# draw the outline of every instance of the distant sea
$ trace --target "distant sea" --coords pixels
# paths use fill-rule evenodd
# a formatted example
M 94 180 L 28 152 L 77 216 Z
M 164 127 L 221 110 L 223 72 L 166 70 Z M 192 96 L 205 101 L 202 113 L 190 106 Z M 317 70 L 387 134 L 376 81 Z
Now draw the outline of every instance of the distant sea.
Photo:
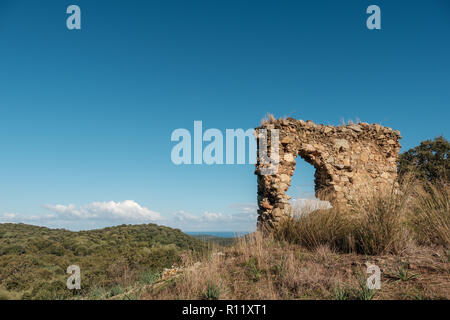
M 218 237 L 227 238 L 233 238 L 238 236 L 242 236 L 247 234 L 250 232 L 216 232 L 212 231 L 210 232 L 184 232 L 187 234 L 192 236 L 207 235 Z

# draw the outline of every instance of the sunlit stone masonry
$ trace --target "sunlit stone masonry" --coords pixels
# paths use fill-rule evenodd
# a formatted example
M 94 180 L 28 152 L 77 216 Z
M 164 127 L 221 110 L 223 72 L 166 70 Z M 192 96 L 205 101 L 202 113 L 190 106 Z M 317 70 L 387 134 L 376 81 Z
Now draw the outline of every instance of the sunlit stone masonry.
M 389 188 L 396 184 L 398 153 L 400 149 L 399 139 L 401 139 L 400 132 L 396 130 L 376 124 L 361 123 L 338 126 L 316 124 L 311 121 L 296 120 L 292 118 L 282 119 L 275 119 L 271 118 L 255 130 L 257 135 L 265 128 L 269 133 L 274 129 L 279 129 L 279 164 L 277 172 L 271 175 L 264 175 L 262 169 L 269 166 L 258 157 L 255 172 L 258 184 L 258 229 L 263 230 L 270 229 L 278 223 L 292 209 L 288 201 L 290 197 L 286 193 L 290 185 L 295 169 L 297 155 L 315 167 L 315 194 L 318 199 L 329 201 L 333 206 L 348 206 L 361 195 Z M 270 138 L 267 144 L 270 153 L 271 147 Z M 258 151 L 261 146 L 258 140 Z

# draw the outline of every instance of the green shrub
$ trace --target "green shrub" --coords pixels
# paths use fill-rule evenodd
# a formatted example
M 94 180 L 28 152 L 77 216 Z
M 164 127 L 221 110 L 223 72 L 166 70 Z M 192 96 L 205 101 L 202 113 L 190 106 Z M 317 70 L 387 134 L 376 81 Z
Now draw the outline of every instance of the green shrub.
M 259 267 L 258 258 L 256 257 L 250 257 L 246 263 L 245 262 L 246 270 L 246 274 L 250 281 L 255 282 L 259 281 L 264 275 L 265 271 L 260 269 Z
M 370 289 L 368 288 L 366 283 L 366 279 L 363 275 L 359 275 L 358 280 L 359 287 L 354 289 L 353 291 L 353 295 L 356 300 L 372 300 L 376 294 L 376 290 L 374 289 Z
M 53 281 L 51 282 L 40 282 L 33 288 L 29 297 L 34 300 L 56 300 L 67 299 L 74 296 L 76 293 L 75 289 L 72 291 L 68 289 L 63 281 Z
M 450 142 L 442 136 L 441 136 L 431 140 L 422 141 L 420 145 L 409 150 L 400 155 L 398 165 L 398 171 L 400 179 L 411 174 L 420 180 L 435 183 L 443 181 L 448 184 L 450 181 Z
M 140 281 L 145 284 L 147 285 L 152 284 L 159 280 L 161 277 L 160 273 L 153 270 L 148 270 L 141 273 L 140 277 Z
M 105 294 L 105 298 L 109 298 L 122 294 L 124 291 L 123 287 L 119 285 L 115 285 Z
M 221 291 L 221 287 L 222 286 L 211 283 L 208 283 L 205 291 L 202 296 L 202 299 L 205 300 L 219 300 Z

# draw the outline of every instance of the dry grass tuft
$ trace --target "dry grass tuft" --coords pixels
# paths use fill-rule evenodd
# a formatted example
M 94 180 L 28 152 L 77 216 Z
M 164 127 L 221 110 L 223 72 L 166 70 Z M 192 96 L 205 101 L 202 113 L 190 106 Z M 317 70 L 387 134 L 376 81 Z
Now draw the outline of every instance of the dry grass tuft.
M 327 245 L 336 250 L 344 252 L 349 252 L 351 248 L 348 246 L 352 243 L 347 238 L 351 229 L 351 222 L 348 216 L 338 210 L 332 209 L 320 210 L 314 211 L 308 214 L 300 214 L 298 218 L 292 217 L 285 219 L 275 231 L 274 235 L 278 240 L 282 240 L 301 245 L 309 249 L 314 249 L 323 245 Z
M 394 187 L 390 190 L 380 191 L 376 194 L 370 194 L 355 201 L 350 209 L 345 210 L 341 208 L 322 209 L 311 212 L 307 211 L 295 212 L 281 223 L 274 233 L 276 239 L 301 245 L 309 249 L 313 249 L 326 245 L 339 252 L 347 253 L 354 252 L 369 255 L 376 255 L 389 253 L 400 254 L 407 249 L 415 238 L 419 244 L 433 244 L 448 247 L 450 242 L 450 207 L 449 186 L 438 187 L 405 180 L 404 184 L 399 189 Z
M 414 232 L 417 241 L 421 244 L 431 244 L 440 245 L 450 248 L 450 186 L 443 184 L 437 186 L 429 185 L 424 186 L 420 185 L 416 187 L 414 194 L 414 202 L 412 205 L 412 210 L 410 220 L 411 227 Z
M 268 113 L 267 113 L 265 117 L 261 120 L 261 125 L 273 123 L 277 120 L 276 119 L 272 114 Z
M 352 209 L 353 221 L 353 227 L 351 236 L 354 240 L 356 252 L 370 255 L 374 255 L 386 253 L 392 253 L 396 254 L 400 253 L 406 249 L 410 240 L 410 235 L 406 224 L 408 212 L 407 200 L 410 196 L 411 191 L 411 187 L 406 185 L 400 190 L 392 188 L 390 191 L 374 194 L 369 198 L 359 200 Z

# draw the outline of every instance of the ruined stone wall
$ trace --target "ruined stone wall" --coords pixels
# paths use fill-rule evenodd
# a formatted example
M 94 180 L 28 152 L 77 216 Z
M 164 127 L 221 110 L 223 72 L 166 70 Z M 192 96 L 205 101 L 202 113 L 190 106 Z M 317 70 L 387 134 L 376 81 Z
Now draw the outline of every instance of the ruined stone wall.
M 297 155 L 315 167 L 315 194 L 318 199 L 330 201 L 333 206 L 345 206 L 357 199 L 359 194 L 390 188 L 396 183 L 398 153 L 400 149 L 399 139 L 401 138 L 399 131 L 376 124 L 361 123 L 338 126 L 315 124 L 311 121 L 305 121 L 290 118 L 267 121 L 255 130 L 258 135 L 265 128 L 269 134 L 272 129 L 279 129 L 279 165 L 276 174 L 264 175 L 262 169 L 269 166 L 258 157 L 255 171 L 258 183 L 258 229 L 270 229 L 291 209 L 286 192 L 290 186 L 292 176 L 295 169 Z M 262 143 L 258 140 L 258 150 Z M 269 140 L 268 145 L 269 152 L 271 148 Z

